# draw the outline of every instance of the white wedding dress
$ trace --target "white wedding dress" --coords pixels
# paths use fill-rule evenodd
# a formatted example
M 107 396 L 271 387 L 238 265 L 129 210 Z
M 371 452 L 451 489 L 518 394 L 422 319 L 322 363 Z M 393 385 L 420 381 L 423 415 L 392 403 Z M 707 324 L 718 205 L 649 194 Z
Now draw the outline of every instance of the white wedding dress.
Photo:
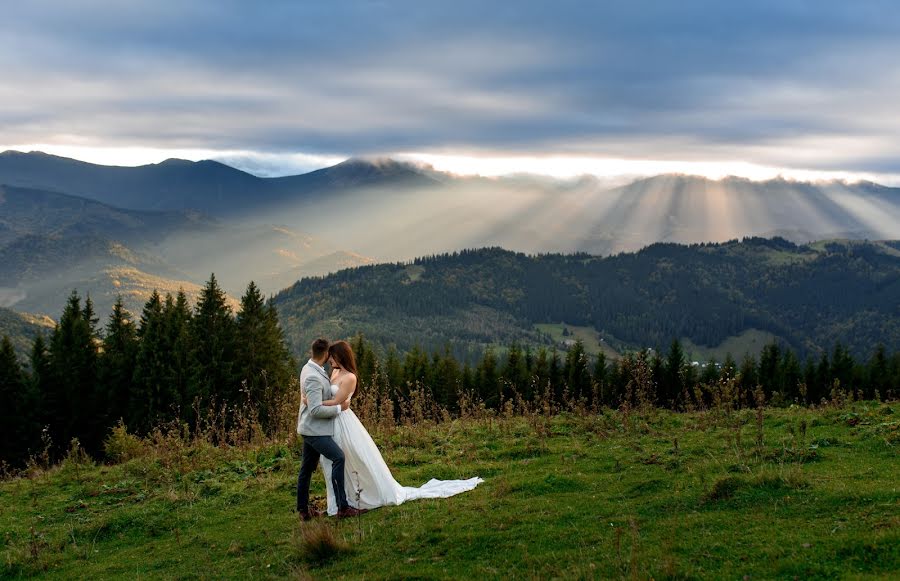
M 465 480 L 431 480 L 420 487 L 403 487 L 395 480 L 376 445 L 352 409 L 347 409 L 339 414 L 334 421 L 334 440 L 345 454 L 345 480 L 346 496 L 350 505 L 356 508 L 370 509 L 388 505 L 398 505 L 406 501 L 425 498 L 446 498 L 475 488 L 483 479 L 476 477 Z M 324 473 L 327 491 L 327 515 L 335 515 L 338 511 L 331 479 L 332 462 L 322 455 L 320 462 Z M 336 394 L 338 386 L 331 385 L 332 397 Z

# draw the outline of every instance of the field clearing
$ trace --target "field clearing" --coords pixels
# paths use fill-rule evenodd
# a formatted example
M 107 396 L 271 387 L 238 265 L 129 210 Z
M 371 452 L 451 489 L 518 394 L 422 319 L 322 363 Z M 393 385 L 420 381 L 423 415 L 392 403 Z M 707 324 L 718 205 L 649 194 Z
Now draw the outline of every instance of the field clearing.
M 756 329 L 749 329 L 738 335 L 729 337 L 719 345 L 714 347 L 698 346 L 685 337 L 681 339 L 683 348 L 689 360 L 696 361 L 703 363 L 712 360 L 721 363 L 729 353 L 739 364 L 747 353 L 757 358 L 765 345 L 777 340 L 777 335 Z
M 752 579 L 832 578 L 887 579 L 900 575 L 900 483 L 897 478 L 900 419 L 896 405 L 860 402 L 839 408 L 764 409 L 760 443 L 755 410 L 676 413 L 654 410 L 642 414 L 607 411 L 597 414 L 459 420 L 372 432 L 399 482 L 412 485 L 436 478 L 484 477 L 486 483 L 458 497 L 382 508 L 354 520 L 299 523 L 292 509 L 299 448 L 295 442 L 271 442 L 252 447 L 223 449 L 197 444 L 150 450 L 128 462 L 106 466 L 73 459 L 40 475 L 0 482 L 0 522 L 4 535 L 3 578 L 266 579 L 270 578 L 423 579 L 593 578 Z M 319 473 L 313 481 L 313 495 L 323 502 L 324 486 Z
M 619 359 L 621 356 L 619 352 L 604 341 L 600 342 L 600 333 L 593 327 L 585 327 L 570 325 L 563 323 L 558 324 L 536 324 L 535 326 L 540 332 L 548 334 L 555 343 L 560 344 L 567 340 L 581 340 L 587 353 L 595 356 L 602 351 L 608 359 Z M 564 333 L 564 329 L 568 329 L 570 335 L 565 337 Z

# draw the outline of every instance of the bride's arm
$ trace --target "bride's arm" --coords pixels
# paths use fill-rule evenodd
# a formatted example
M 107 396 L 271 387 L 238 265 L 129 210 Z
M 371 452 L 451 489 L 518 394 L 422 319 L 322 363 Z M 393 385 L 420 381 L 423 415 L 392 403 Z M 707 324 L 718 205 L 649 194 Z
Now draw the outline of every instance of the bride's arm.
M 357 377 L 353 374 L 348 374 L 340 384 L 337 392 L 333 398 L 323 402 L 323 405 L 338 405 L 344 403 L 355 391 L 357 384 Z

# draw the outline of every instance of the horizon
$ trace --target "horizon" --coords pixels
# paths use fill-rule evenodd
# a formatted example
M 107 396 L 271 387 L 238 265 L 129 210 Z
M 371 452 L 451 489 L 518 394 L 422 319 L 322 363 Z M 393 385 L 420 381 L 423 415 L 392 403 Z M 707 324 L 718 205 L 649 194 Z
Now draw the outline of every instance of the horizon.
M 507 171 L 485 171 L 454 169 L 453 164 L 445 164 L 432 156 L 414 157 L 408 154 L 373 156 L 355 156 L 323 160 L 324 165 L 313 165 L 308 169 L 297 172 L 271 175 L 264 172 L 255 172 L 252 168 L 223 157 L 204 157 L 200 155 L 174 156 L 160 159 L 156 156 L 145 158 L 133 159 L 131 163 L 99 158 L 92 155 L 73 157 L 69 148 L 56 149 L 51 147 L 49 152 L 44 149 L 8 148 L 0 147 L 0 155 L 13 153 L 27 155 L 37 154 L 73 160 L 99 166 L 132 168 L 157 165 L 170 161 L 185 161 L 193 163 L 212 161 L 262 179 L 297 176 L 336 166 L 346 162 L 357 160 L 375 164 L 386 160 L 409 165 L 416 168 L 438 172 L 455 177 L 514 178 L 520 177 L 568 182 L 587 178 L 606 179 L 608 185 L 617 186 L 661 176 L 675 176 L 706 179 L 713 181 L 742 180 L 759 183 L 778 181 L 817 184 L 838 183 L 851 184 L 868 183 L 891 188 L 900 187 L 900 176 L 880 182 L 872 174 L 854 174 L 847 172 L 801 172 L 781 171 L 774 168 L 763 168 L 749 175 L 745 172 L 717 172 L 689 171 L 702 166 L 687 164 L 668 163 L 660 166 L 659 172 L 639 171 L 612 173 L 601 173 L 588 171 L 555 174 L 548 172 L 534 171 L 532 158 L 531 171 L 511 168 Z M 182 151 L 169 153 L 187 153 Z

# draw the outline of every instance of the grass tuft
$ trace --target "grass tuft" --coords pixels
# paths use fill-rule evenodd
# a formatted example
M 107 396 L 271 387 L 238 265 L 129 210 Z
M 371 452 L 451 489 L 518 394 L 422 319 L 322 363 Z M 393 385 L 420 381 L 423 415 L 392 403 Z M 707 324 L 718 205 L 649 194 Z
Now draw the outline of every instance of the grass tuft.
M 780 474 L 763 473 L 752 476 L 724 476 L 717 479 L 703 498 L 707 501 L 720 501 L 734 498 L 738 492 L 750 494 L 756 493 L 776 496 L 785 491 L 802 489 L 809 487 L 809 480 L 795 467 Z
M 333 524 L 322 520 L 315 520 L 299 524 L 293 537 L 295 553 L 301 560 L 316 565 L 320 565 L 342 557 L 351 552 L 351 545 L 338 535 Z
M 704 498 L 709 501 L 715 501 L 729 499 L 733 497 L 735 492 L 745 486 L 745 481 L 742 477 L 736 476 L 725 476 L 717 479 L 714 483 L 709 491 Z

